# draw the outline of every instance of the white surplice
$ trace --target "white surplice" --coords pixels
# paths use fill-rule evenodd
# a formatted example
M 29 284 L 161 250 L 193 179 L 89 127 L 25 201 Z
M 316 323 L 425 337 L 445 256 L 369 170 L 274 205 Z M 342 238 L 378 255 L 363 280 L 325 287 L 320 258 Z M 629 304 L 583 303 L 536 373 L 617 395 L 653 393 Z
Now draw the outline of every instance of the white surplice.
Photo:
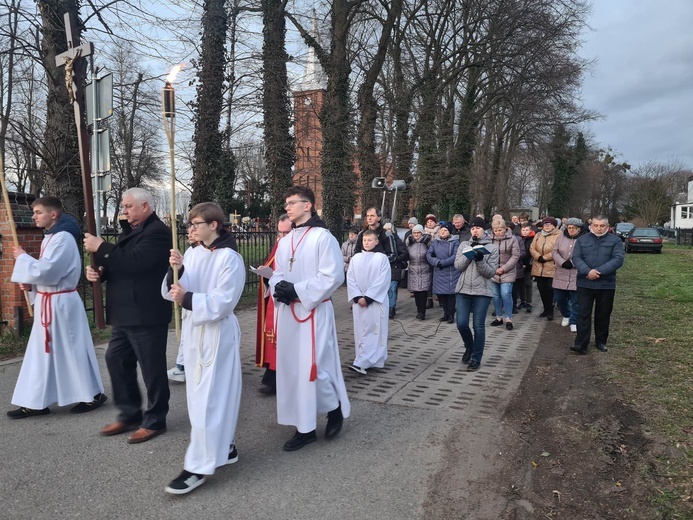
M 227 464 L 230 445 L 234 443 L 235 432 L 239 413 L 242 386 L 240 352 L 240 329 L 234 310 L 241 296 L 245 282 L 245 270 L 242 258 L 238 253 L 227 247 L 211 250 L 201 245 L 185 251 L 183 262 L 184 269 L 179 281 L 185 292 L 192 292 L 192 310 L 185 311 L 181 338 L 186 378 L 187 405 L 191 427 L 190 442 L 185 456 L 184 469 L 195 474 L 212 475 L 217 467 Z M 161 289 L 164 298 L 171 300 L 165 278 Z
M 368 252 L 362 251 L 352 257 L 347 274 L 348 299 L 352 304 L 355 345 L 355 359 L 353 364 L 358 367 L 366 369 L 371 367 L 382 368 L 387 357 L 388 317 L 389 307 L 388 292 L 391 280 L 391 268 L 387 257 L 382 252 Z M 365 308 L 353 303 L 354 297 L 365 296 L 375 300 Z
M 60 231 L 46 236 L 41 245 L 42 255 L 38 260 L 25 253 L 16 259 L 11 281 L 33 285 L 32 298 L 34 302 L 34 320 L 30 337 L 12 400 L 12 404 L 33 409 L 42 409 L 56 403 L 61 406 L 82 402 L 91 402 L 96 395 L 104 392 L 84 305 L 79 293 L 75 291 L 51 295 L 47 294 L 76 289 L 79 282 L 82 266 L 80 254 L 75 238 L 67 231 Z M 46 353 L 46 330 L 41 322 L 49 322 L 50 342 Z
M 280 241 L 275 258 L 276 266 L 270 284 L 272 291 L 278 282 L 285 280 L 292 283 L 300 301 L 291 306 L 276 302 L 277 368 L 277 414 L 279 424 L 295 426 L 300 433 L 307 433 L 316 429 L 317 413 L 326 413 L 337 408 L 340 404 L 343 417 L 349 417 L 350 406 L 341 368 L 333 306 L 329 299 L 333 293 L 344 282 L 344 266 L 340 246 L 329 230 L 319 227 L 303 227 L 296 228 Z M 317 380 L 310 382 L 313 346 L 315 351 L 317 370 Z M 311 311 L 315 311 L 311 320 Z M 290 258 L 296 259 L 292 264 Z

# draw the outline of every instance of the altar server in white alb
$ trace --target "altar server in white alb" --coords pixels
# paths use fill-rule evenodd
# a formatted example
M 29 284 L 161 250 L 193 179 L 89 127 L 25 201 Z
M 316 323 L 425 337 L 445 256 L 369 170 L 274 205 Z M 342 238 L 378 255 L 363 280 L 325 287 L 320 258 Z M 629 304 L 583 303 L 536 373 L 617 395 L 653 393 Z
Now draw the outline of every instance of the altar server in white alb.
M 352 257 L 347 274 L 348 298 L 352 305 L 355 345 L 355 360 L 349 368 L 354 371 L 366 375 L 368 367 L 382 368 L 387 357 L 387 349 L 389 302 L 388 295 L 391 278 L 391 269 L 389 261 L 375 231 L 368 229 L 362 233 L 363 250 Z
M 317 414 L 328 413 L 325 438 L 334 438 L 341 430 L 344 418 L 349 416 L 350 408 L 340 363 L 333 307 L 330 296 L 344 282 L 344 266 L 340 246 L 314 210 L 315 195 L 308 187 L 294 186 L 285 193 L 285 208 L 293 226 L 292 232 L 280 241 L 275 258 L 275 270 L 269 284 L 276 302 L 277 368 L 277 412 L 279 424 L 295 426 L 297 431 L 284 445 L 285 451 L 295 451 L 316 440 Z
M 183 472 L 166 486 L 165 491 L 172 494 L 185 494 L 202 485 L 217 468 L 238 461 L 238 455 L 235 445 L 235 435 L 241 396 L 240 328 L 234 312 L 245 285 L 245 270 L 242 258 L 233 248 L 234 242 L 231 234 L 223 228 L 224 214 L 220 206 L 207 201 L 193 207 L 189 214 L 189 226 L 199 246 L 186 250 L 184 257 L 176 250 L 171 250 L 170 265 L 179 265 L 179 283 L 174 285 L 171 268 L 162 285 L 162 296 L 180 305 L 186 310 L 181 337 L 186 378 L 187 405 L 191 426 L 190 442 L 185 456 Z
M 7 412 L 8 417 L 18 419 L 50 413 L 49 406 L 55 403 L 62 406 L 78 403 L 71 409 L 71 413 L 84 413 L 98 408 L 106 401 L 84 305 L 76 290 L 82 270 L 82 262 L 78 245 L 80 230 L 78 223 L 72 216 L 64 213 L 61 201 L 55 197 L 47 196 L 35 200 L 33 204 L 33 219 L 37 227 L 44 229 L 46 234 L 41 246 L 39 259 L 34 259 L 19 246 L 14 248 L 15 266 L 10 280 L 20 284 L 22 290 L 29 290 L 34 305 L 35 317 L 25 355 L 11 402 L 20 408 Z

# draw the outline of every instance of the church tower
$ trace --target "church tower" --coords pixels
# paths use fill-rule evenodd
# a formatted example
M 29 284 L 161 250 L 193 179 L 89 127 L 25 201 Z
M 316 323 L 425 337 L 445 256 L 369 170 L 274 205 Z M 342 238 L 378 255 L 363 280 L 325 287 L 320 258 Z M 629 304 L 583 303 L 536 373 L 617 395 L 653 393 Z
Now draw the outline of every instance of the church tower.
M 321 216 L 323 207 L 321 167 L 322 147 L 322 133 L 319 116 L 323 106 L 327 82 L 326 76 L 313 49 L 309 47 L 305 72 L 293 93 L 294 113 L 294 134 L 296 157 L 294 165 L 293 184 L 309 186 L 314 192 L 316 197 L 315 209 Z M 314 21 L 313 33 L 317 35 L 317 22 Z

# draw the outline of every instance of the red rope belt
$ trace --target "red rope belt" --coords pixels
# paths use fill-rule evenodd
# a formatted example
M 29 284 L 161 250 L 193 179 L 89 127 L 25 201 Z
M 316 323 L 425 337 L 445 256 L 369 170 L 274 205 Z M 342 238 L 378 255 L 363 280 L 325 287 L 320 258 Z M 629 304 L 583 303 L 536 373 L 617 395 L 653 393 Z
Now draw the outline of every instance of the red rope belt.
M 49 328 L 52 322 L 52 304 L 51 299 L 53 295 L 75 292 L 78 289 L 75 289 L 52 292 L 45 292 L 37 291 L 37 293 L 43 296 L 41 306 L 41 324 L 44 328 L 45 334 L 45 353 L 51 353 L 50 347 L 51 341 L 50 328 Z
M 292 301 L 290 305 L 292 315 L 295 321 L 299 323 L 304 323 L 309 320 L 311 325 L 311 338 L 312 342 L 311 349 L 312 361 L 309 381 L 312 382 L 317 379 L 316 350 L 315 346 L 316 342 L 314 318 L 316 308 L 312 309 L 309 315 L 304 319 L 299 319 L 294 310 L 294 305 L 299 301 Z M 329 298 L 322 301 L 322 303 L 329 302 Z

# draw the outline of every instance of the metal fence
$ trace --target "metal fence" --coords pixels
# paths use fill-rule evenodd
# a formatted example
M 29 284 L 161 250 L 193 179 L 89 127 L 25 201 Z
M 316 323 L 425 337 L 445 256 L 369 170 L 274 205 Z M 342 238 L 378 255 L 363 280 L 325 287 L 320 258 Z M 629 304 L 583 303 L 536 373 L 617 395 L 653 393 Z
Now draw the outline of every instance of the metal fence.
M 684 245 L 693 246 L 693 229 L 676 229 L 676 245 Z
M 262 264 L 268 256 L 277 238 L 277 233 L 273 231 L 264 231 L 254 232 L 232 232 L 237 244 L 238 251 L 243 258 L 246 270 L 246 278 L 244 292 L 246 294 L 256 291 L 259 283 L 259 276 L 249 270 L 250 265 L 256 267 Z M 91 285 L 86 280 L 83 276 L 79 287 L 89 319 L 93 324 L 94 309 Z M 187 239 L 187 233 L 186 229 L 179 229 L 177 235 L 177 248 L 184 253 L 190 246 Z M 108 231 L 102 233 L 101 237 L 107 242 L 115 243 L 120 235 L 116 232 Z M 89 254 L 84 250 L 83 257 L 85 266 L 89 265 L 90 259 Z

